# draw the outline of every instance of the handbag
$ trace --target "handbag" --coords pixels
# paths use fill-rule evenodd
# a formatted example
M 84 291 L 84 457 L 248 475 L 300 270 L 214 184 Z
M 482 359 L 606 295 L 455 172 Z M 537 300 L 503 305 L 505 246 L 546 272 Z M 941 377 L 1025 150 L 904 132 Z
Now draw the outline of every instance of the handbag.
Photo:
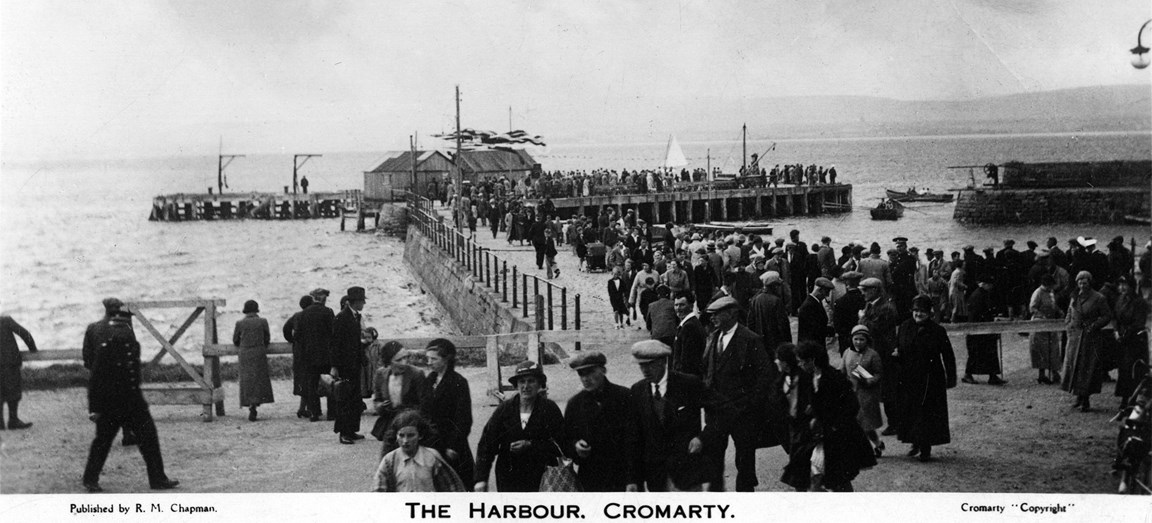
M 574 463 L 572 459 L 565 457 L 558 444 L 554 440 L 552 441 L 560 453 L 556 458 L 556 464 L 546 466 L 539 488 L 539 492 L 582 492 L 582 488 L 580 484 L 574 468 Z

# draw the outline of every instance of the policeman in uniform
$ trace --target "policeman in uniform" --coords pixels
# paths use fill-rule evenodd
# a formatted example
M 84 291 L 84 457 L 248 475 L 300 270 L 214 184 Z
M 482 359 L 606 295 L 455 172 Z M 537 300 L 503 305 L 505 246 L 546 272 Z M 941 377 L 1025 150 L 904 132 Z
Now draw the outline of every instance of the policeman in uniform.
M 168 490 L 176 487 L 180 482 L 168 478 L 165 472 L 155 425 L 141 391 L 140 347 L 130 323 L 131 311 L 115 310 L 104 320 L 93 325 L 85 339 L 83 351 L 86 361 L 90 361 L 91 374 L 88 393 L 90 420 L 96 423 L 96 436 L 92 443 L 82 483 L 89 493 L 102 492 L 99 477 L 116 434 L 122 428 L 131 429 L 137 435 L 139 448 L 146 464 L 150 487 L 154 490 Z

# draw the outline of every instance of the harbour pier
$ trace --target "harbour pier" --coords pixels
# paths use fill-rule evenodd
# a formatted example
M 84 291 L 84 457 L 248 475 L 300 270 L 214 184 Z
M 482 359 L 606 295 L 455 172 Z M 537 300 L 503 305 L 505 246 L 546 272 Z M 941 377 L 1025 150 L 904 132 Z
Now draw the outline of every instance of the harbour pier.
M 638 217 L 650 223 L 708 223 L 715 221 L 761 219 L 787 216 L 850 212 L 853 204 L 852 184 L 803 185 L 783 185 L 771 187 L 740 187 L 732 182 L 702 182 L 681 186 L 670 192 L 600 194 L 576 197 L 553 197 L 552 202 L 560 218 L 565 219 L 578 215 L 597 215 L 606 207 L 615 207 L 620 216 L 626 209 L 635 209 Z
M 255 192 L 230 194 L 201 193 L 197 194 L 181 193 L 158 196 L 154 198 L 149 221 L 190 221 L 248 219 L 281 220 L 327 218 L 341 217 L 346 209 L 355 208 L 362 199 L 360 190 L 344 190 L 346 191 L 305 194 L 284 194 Z

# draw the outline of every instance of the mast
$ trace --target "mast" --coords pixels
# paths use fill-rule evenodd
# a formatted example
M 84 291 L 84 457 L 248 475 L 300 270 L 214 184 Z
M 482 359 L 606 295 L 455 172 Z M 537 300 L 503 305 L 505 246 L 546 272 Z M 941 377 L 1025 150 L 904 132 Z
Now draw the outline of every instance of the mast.
M 745 122 L 742 128 L 742 145 L 743 165 L 741 173 L 742 175 L 746 175 L 747 167 L 747 156 L 746 147 L 747 149 L 746 131 L 747 127 Z
M 297 178 L 298 168 L 303 166 L 311 157 L 320 157 L 323 155 L 317 154 L 295 154 L 293 158 L 294 162 L 292 186 L 293 188 L 293 195 L 297 194 L 298 183 Z M 304 162 L 297 162 L 300 157 L 304 158 Z
M 711 181 L 710 153 L 710 149 L 709 147 L 706 151 L 707 158 L 706 169 L 706 179 Z

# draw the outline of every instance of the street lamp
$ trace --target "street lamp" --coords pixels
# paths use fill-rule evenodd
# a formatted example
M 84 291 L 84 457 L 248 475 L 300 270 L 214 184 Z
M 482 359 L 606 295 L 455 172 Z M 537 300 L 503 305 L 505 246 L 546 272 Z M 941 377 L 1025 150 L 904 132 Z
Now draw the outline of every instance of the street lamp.
M 1141 40 L 1142 32 L 1152 21 L 1150 20 L 1144 23 L 1138 32 L 1138 37 L 1137 46 L 1130 50 L 1133 56 L 1131 60 L 1132 65 L 1137 69 L 1145 69 L 1150 63 L 1148 54 L 1150 50 L 1142 45 Z

